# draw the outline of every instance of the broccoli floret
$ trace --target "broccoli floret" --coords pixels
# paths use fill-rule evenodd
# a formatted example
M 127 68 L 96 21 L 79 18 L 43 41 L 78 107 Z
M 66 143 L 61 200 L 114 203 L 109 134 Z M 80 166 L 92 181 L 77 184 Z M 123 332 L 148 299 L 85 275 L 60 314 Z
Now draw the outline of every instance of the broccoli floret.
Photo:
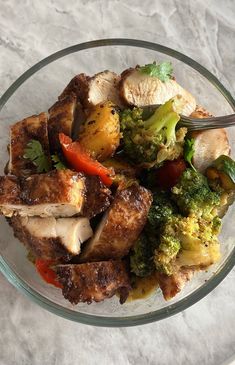
M 218 207 L 220 203 L 220 196 L 218 192 L 213 192 L 210 188 L 206 177 L 190 168 L 185 170 L 181 176 L 179 181 L 176 186 L 172 188 L 172 198 L 176 203 L 181 213 L 186 216 L 193 214 L 206 217 L 211 215 L 214 216 L 216 215 L 217 211 L 216 207 Z
M 206 267 L 216 262 L 220 256 L 219 244 L 217 236 L 220 230 L 221 223 L 220 219 L 216 216 L 211 221 L 194 215 L 188 217 L 184 217 L 177 213 L 162 226 L 159 238 L 160 243 L 158 248 L 154 251 L 154 261 L 157 271 L 170 275 L 174 272 L 175 268 L 181 266 L 191 266 Z
M 153 248 L 150 241 L 149 241 L 147 237 L 143 232 L 135 244 L 131 252 L 130 257 L 130 267 L 132 272 L 137 276 L 144 277 L 149 275 L 154 271 L 153 254 Z
M 181 247 L 180 240 L 170 235 L 161 235 L 160 238 L 160 243 L 159 248 L 155 250 L 154 255 L 154 261 L 156 268 L 156 270 L 164 273 L 168 275 L 170 275 L 174 272 L 174 267 L 175 259 Z
M 177 212 L 177 209 L 174 203 L 170 199 L 168 194 L 164 192 L 157 192 L 153 194 L 153 201 L 148 214 L 146 229 L 150 235 L 157 233 L 159 229 L 167 220 L 171 219 L 172 215 Z
M 178 255 L 177 259 L 177 263 L 181 266 L 197 266 L 201 268 L 206 267 L 218 261 L 220 257 L 220 247 L 217 235 L 220 231 L 221 223 L 220 219 L 216 216 L 210 221 L 197 216 L 191 215 L 190 217 L 186 217 L 181 220 L 177 229 L 177 234 L 180 238 L 181 244 L 181 249 Z
M 187 130 L 184 127 L 175 132 L 176 125 L 180 118 L 179 113 L 181 112 L 185 102 L 180 96 L 176 96 L 157 108 L 151 117 L 146 120 L 143 120 L 143 111 L 141 108 L 137 108 L 125 110 L 121 113 L 121 126 L 123 149 L 126 154 L 134 163 L 141 164 L 146 167 L 150 164 L 153 166 L 158 164 L 166 160 L 172 160 L 178 158 L 183 151 L 183 144 L 185 135 Z

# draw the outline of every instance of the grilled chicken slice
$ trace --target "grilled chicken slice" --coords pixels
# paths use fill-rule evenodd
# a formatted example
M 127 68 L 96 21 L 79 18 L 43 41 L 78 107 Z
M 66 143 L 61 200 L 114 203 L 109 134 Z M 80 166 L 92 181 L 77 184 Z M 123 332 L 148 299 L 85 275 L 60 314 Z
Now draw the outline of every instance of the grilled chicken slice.
M 63 99 L 59 100 L 49 109 L 48 130 L 50 145 L 51 152 L 56 152 L 60 151 L 60 144 L 58 136 L 60 132 L 66 135 L 71 137 L 74 123 L 77 103 L 77 96 L 73 93 L 65 96 Z
M 35 174 L 37 170 L 36 166 L 31 162 L 23 157 L 24 155 L 24 151 L 27 146 L 28 142 L 33 139 L 38 140 L 41 144 L 45 153 L 50 161 L 49 143 L 48 139 L 47 124 L 47 113 L 42 113 L 40 114 L 31 116 L 20 121 L 11 126 L 10 131 L 10 158 L 8 166 L 8 172 L 13 175 L 20 176 Z
M 172 275 L 169 276 L 165 274 L 159 273 L 156 274 L 158 283 L 160 288 L 162 291 L 165 300 L 169 300 L 171 299 L 179 293 L 184 287 L 187 281 L 189 281 L 192 277 L 194 273 L 195 269 L 193 268 L 180 268 L 177 272 Z
M 45 217 L 49 216 L 60 217 L 70 217 L 76 215 L 82 215 L 87 217 L 91 217 L 105 210 L 110 205 L 110 190 L 104 186 L 97 176 L 85 177 L 82 173 L 78 173 L 70 170 L 54 170 L 49 173 L 31 176 L 27 178 L 15 179 L 9 176 L 0 178 L 0 212 L 9 218 L 16 213 L 22 216 L 38 216 Z
M 118 90 L 118 84 L 120 80 L 120 76 L 113 72 L 107 70 L 97 74 L 92 77 L 87 76 L 84 74 L 80 74 L 74 77 L 63 92 L 60 97 L 61 98 L 70 93 L 74 92 L 85 107 L 85 108 L 89 108 L 100 103 L 108 100 L 113 102 L 115 104 L 120 106 L 121 102 L 120 101 Z
M 132 186 L 123 190 L 117 191 L 114 200 L 109 209 L 102 219 L 93 237 L 87 244 L 81 254 L 80 259 L 82 262 L 121 258 L 128 254 L 130 249 L 136 241 L 146 222 L 147 216 L 152 200 L 152 196 L 150 192 L 144 188 L 134 183 Z
M 212 130 L 207 130 L 197 131 L 191 132 L 191 135 L 195 140 L 194 148 L 195 150 L 193 158 L 193 163 L 196 169 L 202 173 L 204 173 L 207 167 L 210 166 L 213 161 L 221 155 L 230 155 L 230 147 L 226 130 L 224 129 L 214 129 Z M 213 116 L 202 107 L 197 107 L 195 111 L 191 115 L 191 117 L 203 119 Z
M 42 218 L 38 217 L 26 217 L 14 216 L 8 220 L 13 229 L 15 236 L 32 252 L 35 257 L 47 260 L 51 260 L 63 263 L 71 259 L 75 255 L 79 255 L 81 244 L 91 237 L 93 233 L 88 218 L 83 217 L 73 218 L 60 218 L 56 219 L 53 217 Z
M 85 302 L 90 303 L 94 301 L 99 302 L 111 297 L 118 291 L 120 292 L 120 302 L 123 303 L 126 299 L 131 288 L 129 278 L 125 264 L 121 260 L 115 261 L 108 261 L 79 264 L 58 265 L 56 270 L 57 272 L 58 278 L 63 287 L 62 291 L 65 298 L 69 300 L 72 304 L 76 304 L 80 302 Z
M 121 80 L 119 84 L 119 89 L 121 100 L 123 100 L 124 104 L 137 106 L 139 107 L 147 105 L 158 104 L 164 104 L 168 100 L 173 97 L 177 95 L 181 95 L 187 102 L 183 110 L 182 114 L 188 116 L 195 110 L 196 106 L 196 102 L 194 97 L 187 91 L 183 88 L 173 79 L 163 82 L 156 77 L 153 77 L 142 73 L 136 68 L 134 69 L 132 68 L 125 71 L 121 74 Z

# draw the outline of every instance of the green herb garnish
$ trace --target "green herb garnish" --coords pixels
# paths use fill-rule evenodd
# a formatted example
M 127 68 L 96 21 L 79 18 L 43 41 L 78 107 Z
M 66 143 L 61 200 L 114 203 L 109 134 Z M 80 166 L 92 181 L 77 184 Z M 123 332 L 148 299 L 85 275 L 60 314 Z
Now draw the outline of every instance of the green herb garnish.
M 172 76 L 173 68 L 171 62 L 163 62 L 159 64 L 158 64 L 155 62 L 151 63 L 153 64 L 147 64 L 144 66 L 139 67 L 140 72 L 148 75 L 152 77 L 156 77 L 162 81 L 164 82 L 168 81 L 171 77 Z
M 28 143 L 23 156 L 24 158 L 30 160 L 37 168 L 37 172 L 39 173 L 44 172 L 48 172 L 51 168 L 51 164 L 49 159 L 46 155 L 40 142 L 37 140 L 31 139 Z
M 59 156 L 55 154 L 56 155 L 52 155 L 51 158 L 54 164 L 54 166 L 57 170 L 61 170 L 66 169 L 66 167 L 62 161 L 60 160 Z
M 185 161 L 187 161 L 192 168 L 196 171 L 196 170 L 192 163 L 192 159 L 195 152 L 194 146 L 195 142 L 195 139 L 191 138 L 193 139 L 187 139 L 185 140 L 184 149 L 184 157 Z

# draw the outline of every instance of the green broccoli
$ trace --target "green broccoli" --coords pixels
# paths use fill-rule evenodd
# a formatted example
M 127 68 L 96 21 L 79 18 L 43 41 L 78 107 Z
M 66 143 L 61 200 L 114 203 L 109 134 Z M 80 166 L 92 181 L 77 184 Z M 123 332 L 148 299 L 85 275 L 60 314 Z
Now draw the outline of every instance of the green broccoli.
M 138 240 L 135 244 L 131 252 L 130 257 L 130 264 L 131 272 L 132 272 L 137 276 L 144 277 L 149 275 L 154 271 L 153 254 L 153 248 L 150 241 L 149 241 L 147 236 L 143 233 L 142 233 Z
M 157 270 L 168 275 L 172 274 L 177 266 L 191 266 L 206 267 L 216 262 L 220 256 L 220 252 L 218 238 L 217 236 L 220 230 L 221 224 L 220 219 L 216 216 L 211 221 L 198 216 L 193 215 L 188 217 L 184 217 L 177 213 L 162 226 L 159 238 L 160 243 L 158 248 L 154 252 L 154 262 Z
M 150 165 L 152 166 L 157 165 L 166 160 L 172 160 L 177 158 L 183 151 L 184 138 L 187 131 L 185 128 L 180 128 L 177 132 L 175 131 L 177 123 L 180 119 L 180 114 L 184 106 L 185 102 L 181 96 L 176 96 L 157 108 L 153 114 L 147 120 L 143 120 L 143 109 L 139 108 L 128 109 L 123 111 L 121 114 L 121 126 L 123 149 L 127 156 L 136 164 L 141 164 L 146 167 Z
M 157 233 L 162 225 L 163 224 L 168 220 L 171 219 L 172 215 L 177 212 L 177 209 L 175 204 L 172 200 L 171 202 L 169 195 L 165 192 L 159 191 L 160 192 L 155 192 L 153 195 L 153 201 L 149 211 L 147 220 L 146 229 L 147 232 L 150 236 Z
M 172 188 L 172 198 L 178 206 L 180 213 L 186 216 L 193 214 L 206 217 L 211 215 L 215 216 L 217 212 L 217 208 L 220 203 L 220 196 L 218 192 L 213 192 L 210 188 L 206 177 L 198 172 L 190 168 L 186 169 L 181 176 L 179 181 L 176 186 Z

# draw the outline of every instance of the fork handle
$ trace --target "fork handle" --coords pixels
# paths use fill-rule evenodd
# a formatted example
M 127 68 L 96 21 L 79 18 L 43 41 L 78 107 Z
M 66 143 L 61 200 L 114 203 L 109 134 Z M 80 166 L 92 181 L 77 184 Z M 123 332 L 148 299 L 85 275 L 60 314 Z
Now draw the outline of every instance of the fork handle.
M 199 119 L 182 116 L 181 115 L 181 119 L 178 125 L 189 128 L 187 129 L 189 130 L 199 130 L 212 129 L 225 128 L 235 126 L 235 114 L 231 114 L 231 115 L 222 116 L 218 117 L 204 118 L 199 118 Z

